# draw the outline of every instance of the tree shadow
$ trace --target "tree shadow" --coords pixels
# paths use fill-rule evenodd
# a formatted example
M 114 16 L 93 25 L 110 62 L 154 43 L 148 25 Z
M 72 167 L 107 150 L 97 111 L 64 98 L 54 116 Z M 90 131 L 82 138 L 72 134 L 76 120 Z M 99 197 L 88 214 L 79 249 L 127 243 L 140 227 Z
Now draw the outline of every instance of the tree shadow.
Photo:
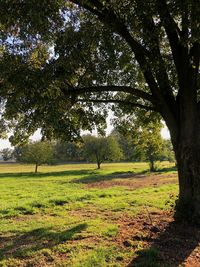
M 132 262 L 126 267 L 174 267 L 183 266 L 185 261 L 192 253 L 199 244 L 200 240 L 200 228 L 188 225 L 189 224 L 184 223 L 170 222 L 165 229 L 160 232 L 158 227 L 152 227 L 152 231 L 146 240 L 150 245 L 149 249 L 140 250 L 137 254 L 138 256 L 132 260 Z M 200 266 L 200 262 L 194 255 L 192 258 L 193 262 L 192 266 Z
M 169 172 L 173 172 L 177 171 L 177 167 L 176 166 L 173 166 L 169 167 L 160 168 L 155 172 L 159 173 L 161 173 L 166 172 L 164 173 Z
M 74 227 L 61 232 L 56 232 L 49 228 L 39 228 L 23 234 L 19 233 L 14 236 L 10 237 L 0 237 L 0 260 L 7 259 L 10 257 L 21 258 L 28 256 L 30 252 L 34 252 L 43 249 L 52 247 L 59 244 L 73 239 L 75 235 L 83 231 L 87 228 L 87 224 L 83 223 L 78 225 Z
M 102 174 L 97 170 L 87 170 L 83 169 L 85 170 L 71 170 L 56 172 L 36 173 L 31 172 L 15 173 L 0 173 L 0 179 L 12 178 L 23 179 L 27 179 L 29 178 L 34 179 L 38 179 L 48 177 L 59 177 L 72 176 L 72 178 L 71 182 L 80 183 L 86 183 L 109 180 L 116 179 L 137 178 L 141 178 L 146 177 L 142 174 L 148 173 L 147 170 L 142 171 L 138 172 L 137 173 L 133 171 L 115 172 L 108 174 Z M 73 176 L 80 176 L 80 178 L 74 178 L 73 180 Z
M 105 175 L 106 174 L 102 174 L 94 173 L 94 174 L 79 178 L 76 178 L 71 181 L 71 182 L 87 184 L 96 182 L 109 181 L 115 179 L 134 179 L 139 178 L 137 179 L 145 178 L 147 173 L 147 171 L 146 170 L 135 173 L 134 171 L 115 172 Z
M 23 179 L 29 179 L 27 178 L 35 179 L 39 179 L 49 177 L 63 177 L 72 176 L 72 178 L 70 182 L 75 183 L 82 183 L 84 184 L 96 182 L 107 181 L 115 179 L 138 179 L 145 178 L 147 174 L 148 175 L 152 175 L 150 174 L 148 169 L 140 171 L 134 172 L 136 171 L 120 171 L 114 172 L 107 174 L 103 174 L 99 173 L 99 170 L 84 169 L 82 170 L 72 170 L 53 172 L 40 173 L 40 172 L 36 173 L 32 172 L 26 172 L 20 173 L 22 172 L 14 173 L 0 173 L 0 179 L 12 178 Z M 169 168 L 165 168 L 159 169 L 156 173 L 155 171 L 156 174 L 173 171 L 176 171 L 176 167 L 170 167 Z M 65 183 L 65 180 L 64 182 L 60 181 L 57 182 L 60 183 Z M 77 178 L 73 178 L 74 175 Z M 80 176 L 80 178 L 78 177 L 76 176 Z M 67 183 L 69 182 L 68 180 Z
M 95 174 L 96 172 L 92 170 L 87 170 L 83 169 L 85 170 L 73 170 L 54 172 L 47 172 L 43 173 L 37 172 L 39 173 L 30 172 L 26 172 L 8 173 L 0 173 L 0 179 L 3 178 L 16 178 L 20 179 L 35 178 L 37 179 L 38 178 L 52 177 L 57 176 L 57 177 L 68 176 L 75 176 L 88 175 Z

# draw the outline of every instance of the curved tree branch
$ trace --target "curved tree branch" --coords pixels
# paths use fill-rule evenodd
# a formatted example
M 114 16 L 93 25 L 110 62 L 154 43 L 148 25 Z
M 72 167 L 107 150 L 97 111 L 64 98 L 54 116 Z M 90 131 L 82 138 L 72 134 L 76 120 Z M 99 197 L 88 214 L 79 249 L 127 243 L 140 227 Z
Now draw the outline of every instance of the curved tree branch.
M 125 105 L 133 107 L 137 107 L 150 111 L 150 110 L 153 111 L 157 111 L 155 107 L 143 105 L 142 104 L 130 102 L 125 100 L 109 99 L 79 99 L 76 101 L 81 102 L 88 102 L 97 103 L 114 104 L 118 104 Z
M 151 70 L 150 64 L 147 59 L 147 57 L 149 53 L 138 41 L 136 41 L 130 33 L 127 27 L 121 18 L 117 17 L 117 16 L 112 9 L 109 9 L 101 4 L 99 1 L 93 1 L 89 0 L 87 1 L 81 0 L 83 1 L 77 0 L 72 0 L 70 1 L 88 10 L 98 17 L 103 23 L 108 25 L 113 28 L 114 31 L 124 38 L 124 39 L 131 48 L 142 70 L 148 84 L 152 93 L 157 99 L 159 102 L 160 98 L 160 95 L 158 86 Z
M 85 0 L 71 0 L 72 2 L 77 4 L 89 10 L 100 19 L 103 23 L 108 25 L 117 33 L 124 39 L 131 48 L 140 66 L 147 83 L 152 94 L 153 102 L 157 109 L 161 111 L 162 116 L 166 119 L 169 120 L 168 127 L 175 129 L 174 131 L 178 130 L 177 129 L 177 123 L 174 112 L 169 106 L 168 100 L 162 93 L 154 76 L 153 70 L 151 65 L 148 59 L 149 54 L 143 46 L 133 37 L 124 21 L 118 16 L 117 16 L 112 8 L 105 7 L 99 1 Z M 163 12 L 168 12 L 168 18 L 166 24 L 166 29 L 169 36 L 170 45 L 172 46 L 173 55 L 178 66 L 179 63 L 180 51 L 177 51 L 178 43 L 178 35 L 176 31 L 177 27 L 174 30 L 174 25 L 173 20 L 168 10 L 160 11 Z M 157 5 L 159 5 L 159 10 L 164 7 L 158 4 L 159 0 L 157 0 Z M 160 0 L 162 1 L 162 5 L 166 4 L 165 0 Z M 89 9 L 86 7 L 89 3 Z M 173 41 L 173 37 L 176 39 Z M 166 5 L 167 9 L 169 7 Z M 169 28 L 172 27 L 172 29 Z
M 119 86 L 109 85 L 107 86 L 95 86 L 79 88 L 71 88 L 65 89 L 63 88 L 61 89 L 64 94 L 67 95 L 71 94 L 80 95 L 87 93 L 97 92 L 122 92 L 129 93 L 137 97 L 152 102 L 150 103 L 154 103 L 154 100 L 151 94 L 149 94 L 141 90 L 128 86 Z

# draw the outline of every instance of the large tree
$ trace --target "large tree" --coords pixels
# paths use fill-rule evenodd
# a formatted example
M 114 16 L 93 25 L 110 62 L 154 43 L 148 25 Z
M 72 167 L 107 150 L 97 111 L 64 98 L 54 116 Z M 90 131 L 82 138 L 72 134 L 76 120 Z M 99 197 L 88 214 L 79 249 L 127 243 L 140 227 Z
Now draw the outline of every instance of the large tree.
M 72 139 L 78 136 L 81 128 L 85 129 L 94 127 L 94 122 L 104 125 L 104 109 L 99 107 L 98 103 L 111 103 L 125 107 L 128 111 L 140 108 L 160 113 L 169 129 L 178 166 L 179 182 L 179 199 L 176 216 L 200 223 L 200 156 L 199 75 L 200 41 L 199 31 L 200 19 L 200 5 L 199 0 L 114 0 L 91 0 L 27 1 L 1 0 L 1 17 L 2 48 L 0 52 L 1 60 L 1 99 L 6 100 L 4 110 L 6 119 L 14 118 L 16 124 L 15 141 L 20 141 L 38 127 L 42 128 L 43 135 L 49 137 L 55 135 Z

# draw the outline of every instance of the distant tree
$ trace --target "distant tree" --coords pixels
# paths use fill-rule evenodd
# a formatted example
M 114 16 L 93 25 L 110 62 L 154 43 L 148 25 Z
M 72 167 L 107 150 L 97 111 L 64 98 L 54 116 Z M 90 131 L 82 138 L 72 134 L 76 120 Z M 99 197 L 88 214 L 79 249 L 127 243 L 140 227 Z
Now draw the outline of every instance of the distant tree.
M 161 130 L 163 126 L 160 117 L 155 113 L 151 112 L 147 112 L 139 110 L 133 115 L 123 116 L 123 111 L 117 110 L 118 114 L 117 115 L 121 118 L 114 121 L 117 131 L 126 139 L 131 140 L 133 149 L 132 153 L 134 160 L 143 161 L 145 160 L 149 162 L 150 167 L 150 171 L 155 171 L 155 161 L 160 160 L 163 155 L 163 139 L 161 135 Z
M 84 147 L 83 147 L 85 158 L 89 160 L 89 161 L 96 162 L 97 164 L 98 169 L 100 169 L 100 167 L 101 163 L 107 160 L 111 161 L 115 161 L 120 160 L 123 156 L 122 152 L 118 143 L 116 139 L 112 137 L 97 137 L 90 135 L 85 135 L 87 136 L 83 136 L 84 143 Z
M 38 142 L 30 143 L 28 144 L 15 150 L 16 152 L 18 161 L 24 163 L 28 163 L 35 164 L 35 172 L 36 174 L 38 170 L 38 166 L 43 165 L 41 164 L 49 163 L 53 156 L 53 150 L 51 144 L 47 142 L 43 142 L 37 141 Z
M 82 149 L 82 144 L 77 142 L 66 142 L 58 141 L 54 146 L 54 156 L 55 160 L 59 162 L 70 161 L 79 161 L 83 160 Z
M 163 150 L 161 155 L 161 157 L 162 155 L 164 160 L 168 160 L 170 162 L 175 162 L 175 157 L 172 144 L 171 141 L 172 140 L 166 139 L 168 140 L 163 140 Z
M 12 159 L 13 155 L 13 150 L 9 148 L 4 148 L 6 149 L 2 149 L 0 152 L 0 154 L 1 154 L 4 161 L 8 161 L 8 160 Z
M 16 161 L 17 162 L 21 163 L 19 162 L 21 162 L 21 158 L 23 147 L 24 146 L 15 146 L 13 152 L 13 157 Z
M 161 135 L 161 128 L 162 126 L 160 122 L 151 122 L 147 125 L 139 128 L 137 135 L 136 146 L 137 146 L 138 154 L 139 155 L 149 162 L 150 170 L 151 172 L 156 171 L 155 164 L 156 161 L 159 160 L 163 151 L 164 144 L 163 139 Z
M 135 143 L 133 134 L 128 134 L 120 132 L 117 128 L 113 128 L 115 129 L 111 132 L 110 136 L 113 136 L 118 142 L 123 153 L 123 160 L 128 161 L 138 161 L 137 152 L 136 144 Z

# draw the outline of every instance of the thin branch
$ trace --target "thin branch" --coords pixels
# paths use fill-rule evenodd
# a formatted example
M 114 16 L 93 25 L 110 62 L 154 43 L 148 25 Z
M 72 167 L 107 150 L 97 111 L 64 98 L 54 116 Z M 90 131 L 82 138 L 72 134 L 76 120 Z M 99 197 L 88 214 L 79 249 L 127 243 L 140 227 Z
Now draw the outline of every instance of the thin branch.
M 82 0 L 80 4 L 80 1 L 74 0 L 70 0 L 71 2 L 86 9 L 92 13 L 99 17 L 100 16 L 102 15 L 101 12 L 100 12 L 96 9 L 89 5 L 83 1 Z
M 155 107 L 143 105 L 142 104 L 130 102 L 125 100 L 123 101 L 124 100 L 110 99 L 111 100 L 107 99 L 77 99 L 78 102 L 88 102 L 97 103 L 114 104 L 118 104 L 130 106 L 134 107 L 138 107 L 149 111 L 149 110 L 153 111 L 157 111 Z
M 122 92 L 129 93 L 135 96 L 151 102 L 152 104 L 154 101 L 153 96 L 141 90 L 133 88 L 129 86 L 115 86 L 109 85 L 107 86 L 95 86 L 89 87 L 77 88 L 61 89 L 62 90 L 64 94 L 68 95 L 71 93 L 77 95 L 86 94 L 84 93 L 101 92 Z

